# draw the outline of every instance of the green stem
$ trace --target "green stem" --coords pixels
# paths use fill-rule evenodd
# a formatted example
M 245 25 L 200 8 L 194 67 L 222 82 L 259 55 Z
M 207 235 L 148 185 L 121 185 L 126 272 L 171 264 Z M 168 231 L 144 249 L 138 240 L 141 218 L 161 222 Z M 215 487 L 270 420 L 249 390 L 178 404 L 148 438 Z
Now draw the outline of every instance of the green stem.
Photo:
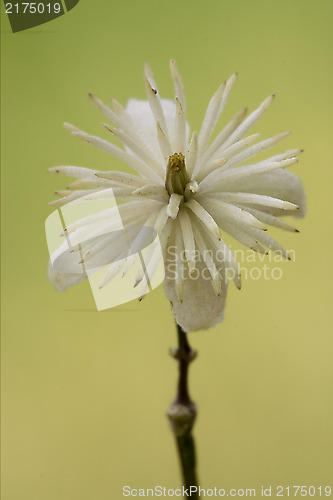
M 177 324 L 178 340 L 178 348 L 171 351 L 172 356 L 179 362 L 179 375 L 176 399 L 172 404 L 167 412 L 176 441 L 179 455 L 182 472 L 184 486 L 188 491 L 190 497 L 194 499 L 198 499 L 196 469 L 196 465 L 195 442 L 192 433 L 192 429 L 196 416 L 196 407 L 190 397 L 188 387 L 188 372 L 190 363 L 196 357 L 196 352 L 191 349 L 186 334 L 181 327 Z M 189 490 L 192 486 L 192 491 Z
M 182 470 L 182 474 L 185 488 L 189 490 L 190 494 L 190 488 L 196 487 L 196 491 L 192 491 L 189 496 L 194 499 L 199 498 L 197 490 L 198 490 L 198 485 L 196 473 L 196 465 L 195 442 L 191 432 L 190 432 L 180 436 L 176 437 L 178 452 L 180 460 Z

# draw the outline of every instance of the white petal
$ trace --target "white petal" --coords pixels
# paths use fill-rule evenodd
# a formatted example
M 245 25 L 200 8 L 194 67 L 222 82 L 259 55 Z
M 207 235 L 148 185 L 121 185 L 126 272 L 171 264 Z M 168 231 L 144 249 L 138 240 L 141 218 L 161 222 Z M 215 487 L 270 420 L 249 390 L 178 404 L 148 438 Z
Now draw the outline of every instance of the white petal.
M 139 256 L 137 252 L 139 248 L 142 249 L 146 246 L 147 241 L 147 237 L 149 237 L 149 233 L 147 234 L 146 227 L 150 227 L 154 225 L 157 217 L 157 212 L 149 216 L 147 220 L 143 223 L 143 227 L 139 231 L 137 235 L 133 240 L 130 248 L 128 253 L 129 255 L 125 260 L 123 268 L 123 277 L 128 272 L 135 262 Z
M 67 186 L 67 189 L 72 191 L 74 190 L 91 189 L 95 189 L 99 188 L 102 189 L 116 187 L 115 183 L 109 180 L 103 178 L 99 178 L 95 176 L 93 177 L 95 178 L 82 179 L 78 179 Z M 121 187 L 118 183 L 117 187 Z
M 240 267 L 235 257 L 230 249 L 222 239 L 218 240 L 203 226 L 206 232 L 206 234 L 215 249 L 219 252 L 216 256 L 216 259 L 220 262 L 224 261 L 226 269 L 231 273 L 231 275 L 238 289 L 241 289 L 241 276 Z M 221 260 L 220 254 L 222 254 L 222 258 Z
M 107 141 L 95 136 L 90 135 L 78 129 L 71 131 L 72 135 L 114 156 L 122 161 L 131 167 L 139 173 L 148 178 L 155 177 L 159 178 L 155 172 L 138 157 L 131 154 L 119 148 L 113 144 Z
M 197 158 L 198 144 L 197 133 L 193 132 L 192 138 L 190 143 L 186 157 L 186 168 L 189 175 L 191 177 L 193 172 L 194 172 L 196 165 Z
M 113 223 L 113 227 L 110 227 L 110 231 L 113 230 L 117 230 L 119 227 L 119 211 L 117 206 L 115 206 L 90 215 L 82 218 L 75 222 L 67 226 L 66 230 L 61 234 L 65 236 L 65 233 L 70 234 L 76 230 L 87 225 L 99 224 L 104 222 L 109 221 Z
M 274 208 L 279 208 L 283 210 L 297 210 L 300 208 L 298 206 L 292 203 L 265 195 L 261 195 L 249 193 L 239 192 L 221 192 L 221 198 L 227 202 L 245 205 L 259 205 L 266 206 Z
M 225 89 L 224 90 L 222 100 L 220 105 L 219 114 L 220 116 L 223 111 L 227 102 L 232 89 L 237 79 L 237 73 L 233 73 L 229 78 L 226 83 Z
M 185 153 L 185 141 L 186 127 L 186 123 L 185 114 L 179 99 L 176 97 L 176 106 L 175 125 L 174 148 L 176 152 L 180 152 Z
M 48 172 L 57 174 L 61 175 L 65 175 L 70 177 L 85 178 L 94 178 L 95 174 L 99 172 L 96 170 L 86 168 L 82 167 L 72 166 L 58 166 L 56 167 L 52 167 L 47 170 Z
M 200 155 L 206 148 L 210 138 L 210 136 L 218 120 L 219 116 L 219 112 L 224 91 L 226 86 L 226 82 L 224 82 L 219 88 L 213 96 L 208 106 L 198 138 L 198 142 L 199 146 L 198 151 Z
M 267 247 L 271 250 L 281 255 L 287 259 L 290 260 L 291 258 L 288 253 L 283 246 L 274 239 L 268 234 L 260 231 L 257 229 L 253 228 L 253 233 L 256 237 L 259 243 L 266 246 Z
M 200 184 L 200 188 L 201 192 L 206 191 L 215 191 L 224 188 L 224 190 L 229 191 L 230 182 L 231 183 L 239 182 L 242 178 L 259 174 L 261 175 L 269 171 L 284 168 L 298 162 L 297 157 L 286 160 L 276 161 L 265 161 L 255 164 L 242 166 L 226 170 L 218 171 L 214 171 L 207 176 Z
M 99 285 L 99 288 L 102 289 L 106 285 L 122 270 L 123 266 L 123 262 L 124 261 L 120 260 L 110 264 Z
M 114 171 L 108 171 L 106 172 L 96 172 L 96 177 L 100 178 L 104 178 L 112 181 L 118 185 L 128 185 L 134 188 L 145 186 L 148 181 L 140 177 L 122 172 Z
M 100 193 L 100 189 L 93 189 L 88 191 L 86 190 L 79 190 L 74 192 L 57 200 L 55 200 L 49 203 L 49 205 L 53 206 L 60 207 L 66 204 L 82 198 L 82 199 L 87 197 L 87 193 L 91 194 L 94 193 Z
M 217 221 L 223 220 L 236 226 L 241 226 L 241 227 L 245 224 L 255 227 L 261 230 L 266 230 L 265 226 L 258 220 L 252 215 L 236 206 L 226 202 L 220 199 L 213 198 L 206 196 L 201 196 L 200 201 L 205 208 L 211 213 L 213 218 Z
M 160 185 L 148 184 L 145 185 L 134 190 L 132 194 L 137 195 L 160 199 L 161 201 L 168 202 L 168 196 L 166 191 L 164 187 Z
M 211 276 L 211 283 L 216 294 L 218 297 L 221 293 L 222 289 L 221 279 L 218 271 L 212 257 L 206 244 L 201 234 L 201 231 L 196 223 L 193 226 L 195 241 L 198 248 L 200 252 L 202 258 Z
M 212 233 L 219 239 L 220 239 L 220 235 L 218 226 L 212 217 L 198 202 L 193 199 L 190 199 L 190 200 L 186 202 L 186 206 L 195 214 Z
M 229 168 L 242 162 L 264 151 L 265 150 L 270 148 L 291 134 L 289 132 L 285 132 L 277 135 L 269 139 L 264 140 L 252 146 L 229 159 L 226 166 Z M 292 156 L 296 156 L 295 154 Z
M 267 254 L 267 252 L 262 245 L 258 242 L 256 235 L 254 233 L 254 227 L 250 228 L 249 226 L 245 225 L 241 228 L 229 223 L 224 220 L 219 220 L 219 224 L 222 230 L 226 232 L 241 243 L 255 251 L 263 254 Z M 263 231 L 257 230 L 261 232 Z
M 167 206 L 163 206 L 158 214 L 154 227 L 158 234 L 161 235 L 161 234 L 165 229 L 165 227 L 168 221 L 169 216 L 167 213 Z
M 200 165 L 205 165 L 215 153 L 223 144 L 224 142 L 231 134 L 241 122 L 245 116 L 248 108 L 244 108 L 235 115 L 226 126 L 218 135 L 211 145 L 210 145 L 205 154 L 201 157 Z
M 113 100 L 113 103 L 117 111 L 118 112 L 114 111 L 104 104 L 102 101 L 91 94 L 89 94 L 90 99 L 103 114 L 129 137 L 138 144 L 141 148 L 147 152 L 149 151 L 149 148 L 143 139 L 142 135 L 138 129 L 136 128 L 127 112 L 122 108 L 120 104 Z
M 173 193 L 170 197 L 169 203 L 167 209 L 167 213 L 173 220 L 177 217 L 179 210 L 180 204 L 183 199 L 183 196 L 179 194 Z
M 149 83 L 156 93 L 158 92 L 157 87 L 157 85 L 154 77 L 153 72 L 151 67 L 147 61 L 145 61 L 144 64 L 144 74 L 146 79 L 148 79 Z
M 259 138 L 260 134 L 257 133 L 242 139 L 238 141 L 227 147 L 223 146 L 218 150 L 214 156 L 215 157 L 221 156 L 227 160 L 231 159 L 233 157 L 241 151 L 245 149 Z
M 260 134 L 255 134 L 245 138 L 237 142 L 225 149 L 223 148 L 219 149 L 210 161 L 201 170 L 198 174 L 196 178 L 199 183 L 202 179 L 212 172 L 218 169 L 220 173 L 228 168 L 228 160 L 257 140 Z
M 107 106 L 99 99 L 93 95 L 94 94 L 89 93 L 89 97 L 95 106 L 112 122 L 117 126 L 122 128 L 123 122 L 115 112 Z
M 164 133 L 167 138 L 169 139 L 167 123 L 164 114 L 161 102 L 157 93 L 157 89 L 153 88 L 147 78 L 144 79 L 145 83 L 148 100 L 150 105 L 153 116 L 154 116 L 155 122 L 159 122 Z
M 190 218 L 186 210 L 181 210 L 179 214 L 179 218 L 180 226 L 183 238 L 185 253 L 189 268 L 190 274 L 194 270 L 195 266 L 195 244 L 192 226 Z
M 167 165 L 168 159 L 173 153 L 170 143 L 161 126 L 159 122 L 157 122 L 157 135 L 160 148 L 162 154 L 165 160 L 165 161 Z
M 125 133 L 118 129 L 107 124 L 103 124 L 103 126 L 122 142 L 124 146 L 128 148 L 144 163 L 148 166 L 150 170 L 154 173 L 162 174 L 163 170 L 162 166 L 157 160 L 151 152 L 148 152 L 144 149 L 138 143 Z
M 239 140 L 254 124 L 262 115 L 268 108 L 272 102 L 275 96 L 271 94 L 266 100 L 262 102 L 260 106 L 243 121 L 237 128 L 229 137 L 225 142 L 224 145 L 226 147 Z
M 142 131 L 146 141 L 157 154 L 160 154 L 160 150 L 157 137 L 156 127 L 156 123 L 148 101 L 143 101 L 135 99 L 130 99 L 127 104 L 126 109 L 133 121 L 137 129 Z M 165 99 L 160 99 L 160 101 L 167 126 L 169 134 L 169 142 L 173 145 L 175 141 L 174 134 L 175 136 L 174 123 L 176 110 L 176 106 L 173 101 Z M 189 126 L 186 122 L 186 141 L 188 140 L 189 130 Z
M 242 191 L 270 196 L 288 201 L 300 207 L 299 210 L 291 212 L 292 215 L 299 217 L 305 215 L 305 193 L 300 179 L 294 174 L 286 170 L 278 169 L 272 171 L 240 178 L 232 182 L 228 182 L 228 191 L 234 189 L 238 191 Z M 273 215 L 288 215 L 288 211 L 276 209 L 269 212 Z
M 174 84 L 175 92 L 176 96 L 179 100 L 183 110 L 184 114 L 186 113 L 186 104 L 185 97 L 184 88 L 181 76 L 179 72 L 178 71 L 176 63 L 173 59 L 170 62 L 170 68 L 172 77 Z
M 265 212 L 251 207 L 251 208 L 245 206 L 239 205 L 253 215 L 258 219 L 266 224 L 282 229 L 288 231 L 295 232 L 299 232 L 297 228 L 283 220 L 282 219 Z
M 184 296 L 184 280 L 183 276 L 184 270 L 184 264 L 182 256 L 183 256 L 184 247 L 183 243 L 181 230 L 180 225 L 178 219 L 175 224 L 175 235 L 176 267 L 175 286 L 176 296 L 179 302 L 182 303 Z
M 172 311 L 175 317 L 175 321 L 182 327 L 185 332 L 190 332 L 205 329 L 212 327 L 223 319 L 223 313 L 227 289 L 227 283 L 222 280 L 222 290 L 220 296 L 217 296 L 211 284 L 211 279 L 202 279 L 203 270 L 208 270 L 200 260 L 196 268 L 198 271 L 200 278 L 187 279 L 184 281 L 183 302 L 181 303 L 177 298 L 173 268 L 169 266 L 167 261 L 166 266 L 165 291 L 172 306 Z

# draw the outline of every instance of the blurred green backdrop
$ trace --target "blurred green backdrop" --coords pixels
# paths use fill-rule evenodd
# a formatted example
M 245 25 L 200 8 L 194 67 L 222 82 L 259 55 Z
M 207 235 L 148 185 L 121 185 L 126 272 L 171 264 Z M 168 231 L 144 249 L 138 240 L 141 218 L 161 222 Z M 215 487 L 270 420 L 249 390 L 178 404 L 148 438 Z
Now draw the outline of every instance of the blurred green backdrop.
M 89 132 L 105 135 L 100 124 L 104 119 L 86 98 L 89 91 L 106 100 L 113 96 L 124 104 L 129 97 L 145 98 L 142 76 L 144 59 L 152 64 L 162 96 L 174 97 L 167 63 L 175 57 L 185 82 L 191 128 L 199 128 L 208 100 L 221 82 L 236 70 L 240 76 L 221 122 L 246 105 L 252 110 L 271 92 L 278 94 L 274 105 L 254 128 L 266 137 L 288 129 L 293 132 L 281 148 L 305 147 L 300 163 L 292 169 L 303 179 L 308 198 L 308 216 L 298 223 L 300 235 L 272 231 L 287 248 L 295 249 L 296 261 L 283 264 L 283 280 L 244 280 L 242 292 L 230 285 L 224 322 L 211 330 L 190 335 L 199 356 L 191 370 L 191 390 L 200 412 L 195 428 L 201 487 L 258 488 L 262 485 L 325 484 L 332 482 L 333 459 L 332 342 L 332 155 L 328 153 L 332 142 L 331 96 L 333 77 L 331 60 L 333 3 L 329 0 L 258 0 L 245 2 L 241 0 L 168 0 L 81 2 L 71 12 L 43 26 L 12 35 L 7 17 L 2 15 L 2 92 L 3 316 L 2 350 L 3 446 L 3 500 L 81 500 L 121 498 L 123 485 L 145 489 L 159 484 L 175 489 L 180 482 L 176 449 L 164 414 L 175 393 L 176 365 L 167 352 L 176 342 L 173 320 L 162 286 L 142 300 L 97 313 L 87 281 L 62 294 L 55 292 L 45 277 L 48 257 L 43 223 L 52 210 L 48 205 L 54 190 L 65 187 L 69 181 L 45 173 L 48 166 L 68 164 L 104 169 L 123 168 L 118 161 L 72 138 L 61 126 L 66 120 Z

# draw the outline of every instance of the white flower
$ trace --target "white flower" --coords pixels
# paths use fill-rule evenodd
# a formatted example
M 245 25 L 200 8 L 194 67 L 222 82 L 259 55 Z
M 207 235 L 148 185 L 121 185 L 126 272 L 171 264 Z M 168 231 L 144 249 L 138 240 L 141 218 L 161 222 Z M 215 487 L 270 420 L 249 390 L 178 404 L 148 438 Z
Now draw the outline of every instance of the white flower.
M 240 242 L 258 252 L 265 253 L 265 247 L 288 257 L 287 253 L 280 244 L 267 234 L 266 224 L 290 231 L 298 231 L 279 217 L 287 215 L 304 215 L 304 190 L 298 178 L 283 168 L 294 164 L 301 150 L 293 149 L 256 163 L 248 162 L 254 156 L 273 146 L 289 134 L 283 133 L 256 143 L 259 134 L 244 136 L 274 100 L 273 94 L 246 118 L 246 108 L 238 112 L 211 143 L 211 136 L 223 110 L 236 78 L 235 74 L 220 86 L 209 103 L 200 132 L 190 134 L 187 122 L 184 89 L 175 62 L 171 60 L 171 73 L 176 94 L 175 101 L 160 99 L 151 69 L 146 65 L 144 78 L 148 101 L 130 100 L 125 109 L 115 100 L 111 101 L 112 109 L 106 106 L 98 99 L 90 95 L 93 102 L 113 125 L 103 125 L 125 146 L 121 149 L 110 142 L 88 134 L 71 125 L 65 125 L 74 136 L 113 155 L 135 170 L 137 176 L 113 171 L 105 172 L 71 166 L 53 167 L 49 171 L 79 178 L 62 193 L 65 197 L 52 203 L 58 207 L 81 197 L 98 199 L 107 188 L 112 188 L 116 196 L 124 201 L 120 208 L 123 223 L 154 227 L 158 233 L 163 251 L 166 272 L 165 289 L 178 324 L 186 331 L 190 331 L 207 328 L 222 320 L 226 294 L 226 271 L 231 271 L 236 286 L 240 289 L 241 283 L 238 265 L 230 249 L 223 241 L 224 232 L 228 233 Z M 77 281 L 79 275 L 64 265 L 64 275 L 50 270 L 50 280 L 60 288 Z M 106 214 L 102 212 L 94 218 L 96 223 L 104 224 Z M 115 271 L 111 269 L 103 281 L 110 280 Z M 70 230 L 77 230 L 85 224 L 83 220 Z M 185 254 L 185 263 L 180 257 Z

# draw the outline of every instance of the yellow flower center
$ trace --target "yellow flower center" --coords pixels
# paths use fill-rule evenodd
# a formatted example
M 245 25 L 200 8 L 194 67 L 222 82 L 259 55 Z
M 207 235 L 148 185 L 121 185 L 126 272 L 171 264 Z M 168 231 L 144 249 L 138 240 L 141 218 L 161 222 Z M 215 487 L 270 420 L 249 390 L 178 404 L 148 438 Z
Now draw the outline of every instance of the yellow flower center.
M 165 186 L 169 194 L 178 193 L 176 194 L 184 195 L 186 185 L 190 182 L 190 178 L 186 169 L 185 162 L 185 156 L 181 153 L 175 153 L 169 157 L 168 165 L 167 166 Z

